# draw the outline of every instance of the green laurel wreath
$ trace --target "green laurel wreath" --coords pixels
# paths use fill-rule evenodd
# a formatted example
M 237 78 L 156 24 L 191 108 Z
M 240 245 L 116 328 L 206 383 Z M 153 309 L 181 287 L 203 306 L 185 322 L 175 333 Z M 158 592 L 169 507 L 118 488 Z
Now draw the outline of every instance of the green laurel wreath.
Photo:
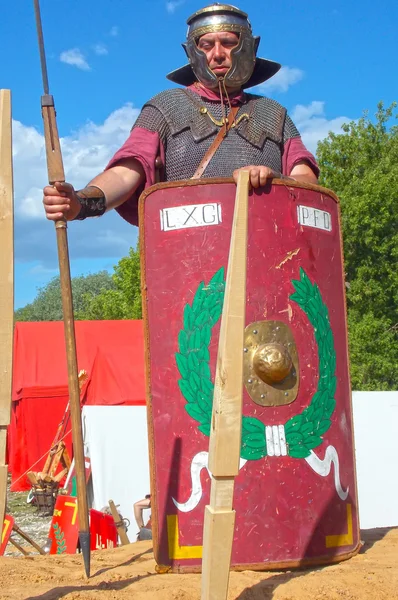
M 216 272 L 207 285 L 201 282 L 195 294 L 192 304 L 185 304 L 183 319 L 183 327 L 178 336 L 179 353 L 175 354 L 177 366 L 182 378 L 177 383 L 187 403 L 184 408 L 190 416 L 199 423 L 198 429 L 209 437 L 214 385 L 211 379 L 209 347 L 213 327 L 221 316 L 225 286 L 223 267 Z M 330 418 L 336 406 L 334 396 L 336 388 L 336 358 L 333 336 L 329 321 L 328 310 L 323 301 L 317 284 L 312 284 L 304 270 L 300 267 L 300 280 L 292 280 L 295 291 L 290 297 L 304 311 L 314 328 L 314 333 L 318 348 L 319 366 L 318 387 L 308 407 L 301 413 L 294 416 L 285 423 L 285 432 L 288 455 L 295 458 L 304 458 L 310 455 L 311 450 L 322 444 L 322 436 L 331 426 Z M 242 416 L 242 429 L 241 458 L 248 460 L 257 460 L 267 455 L 265 432 L 265 424 L 257 418 Z
M 64 539 L 64 533 L 61 529 L 59 525 L 55 522 L 53 525 L 57 549 L 57 554 L 61 554 L 66 552 L 66 543 Z

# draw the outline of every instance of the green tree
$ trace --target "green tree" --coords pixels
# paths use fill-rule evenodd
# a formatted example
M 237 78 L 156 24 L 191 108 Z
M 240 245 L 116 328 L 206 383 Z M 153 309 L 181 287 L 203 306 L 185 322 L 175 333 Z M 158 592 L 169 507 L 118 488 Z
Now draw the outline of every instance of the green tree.
M 114 268 L 114 273 L 112 276 L 113 288 L 105 289 L 98 295 L 89 293 L 85 296 L 86 305 L 84 313 L 84 318 L 93 320 L 108 319 L 142 319 L 141 292 L 140 265 L 139 248 L 130 248 L 128 256 L 121 259 Z
M 366 112 L 358 122 L 351 122 L 343 126 L 344 134 L 331 134 L 319 144 L 317 153 L 321 171 L 321 184 L 335 191 L 341 202 L 347 294 L 352 389 L 371 390 L 398 389 L 398 180 L 398 127 L 391 122 L 396 112 L 396 103 L 385 109 L 383 103 L 379 103 L 375 121 L 371 120 Z
M 37 296 L 33 302 L 19 309 L 15 313 L 15 321 L 54 321 L 63 319 L 61 294 L 59 277 L 55 277 L 44 287 L 40 289 Z M 72 278 L 72 287 L 75 317 L 78 319 L 84 319 L 90 302 L 101 293 L 114 289 L 115 285 L 110 274 L 104 270 L 99 273 L 76 277 Z

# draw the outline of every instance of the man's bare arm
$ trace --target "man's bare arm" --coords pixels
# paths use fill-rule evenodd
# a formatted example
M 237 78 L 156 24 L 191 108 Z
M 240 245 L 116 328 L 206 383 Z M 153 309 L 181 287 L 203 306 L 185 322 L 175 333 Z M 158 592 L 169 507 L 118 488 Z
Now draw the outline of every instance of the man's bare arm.
M 150 508 L 151 504 L 151 503 L 150 499 L 146 498 L 137 502 L 133 505 L 134 512 L 134 516 L 137 524 L 140 529 L 144 527 L 143 514 L 143 510 L 146 509 Z
M 295 180 L 310 183 L 317 184 L 319 180 L 309 165 L 305 161 L 301 161 L 296 163 L 293 168 L 289 176 L 295 179 Z
M 79 196 L 88 198 L 87 202 L 100 198 L 102 192 L 104 197 L 104 207 L 106 211 L 121 205 L 128 199 L 145 180 L 144 170 L 138 160 L 132 159 L 125 159 L 117 165 L 96 176 L 85 188 L 77 193 L 71 184 L 57 182 L 52 186 L 48 186 L 44 188 L 43 202 L 47 219 L 52 220 L 57 220 L 64 218 L 69 221 L 77 218 L 82 208 L 82 200 Z

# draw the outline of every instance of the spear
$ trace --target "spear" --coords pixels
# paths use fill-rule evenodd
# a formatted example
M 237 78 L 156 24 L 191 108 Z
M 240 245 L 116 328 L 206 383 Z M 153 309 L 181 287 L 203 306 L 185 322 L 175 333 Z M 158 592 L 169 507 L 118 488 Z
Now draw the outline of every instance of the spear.
M 62 219 L 55 222 L 57 242 L 64 324 L 68 377 L 68 381 L 72 434 L 77 486 L 79 537 L 80 546 L 83 556 L 86 575 L 90 577 L 90 541 L 89 520 L 85 471 L 84 450 L 81 414 L 74 322 L 72 294 L 66 220 Z M 34 7 L 36 19 L 44 93 L 41 99 L 42 114 L 44 122 L 44 128 L 48 177 L 51 186 L 56 182 L 64 182 L 65 178 L 53 96 L 49 94 L 47 71 L 40 11 L 39 0 L 34 0 Z

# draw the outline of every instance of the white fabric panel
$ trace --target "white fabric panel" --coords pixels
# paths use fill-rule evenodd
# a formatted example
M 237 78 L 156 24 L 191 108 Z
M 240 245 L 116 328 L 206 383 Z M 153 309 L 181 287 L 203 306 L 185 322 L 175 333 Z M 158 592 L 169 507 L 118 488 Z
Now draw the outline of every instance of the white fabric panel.
M 133 508 L 134 502 L 143 499 L 150 491 L 150 486 L 146 406 L 84 406 L 83 411 L 83 422 L 86 429 L 86 442 L 89 448 L 92 468 L 93 499 L 93 508 L 100 510 L 112 499 L 119 508 L 122 515 L 130 520 L 131 525 L 128 531 L 128 535 L 131 542 L 136 541 L 137 526 L 134 519 Z M 150 511 L 145 511 L 144 519 L 149 517 Z
M 398 526 L 398 446 L 397 442 L 398 432 L 398 392 L 353 392 L 353 410 L 357 473 L 360 528 L 365 529 Z
M 133 504 L 144 497 L 150 491 L 150 487 L 146 407 L 136 406 L 87 406 L 83 409 L 86 431 L 86 438 L 91 456 L 94 498 L 93 507 L 99 510 L 108 504 L 109 499 L 113 499 L 120 507 L 122 514 L 132 522 L 128 533 L 131 541 L 135 541 L 137 529 L 133 514 Z M 398 445 L 396 441 L 398 434 L 398 392 L 355 392 L 353 394 L 353 412 L 360 525 L 362 529 L 398 526 Z M 148 518 L 151 511 L 146 511 L 144 517 Z

